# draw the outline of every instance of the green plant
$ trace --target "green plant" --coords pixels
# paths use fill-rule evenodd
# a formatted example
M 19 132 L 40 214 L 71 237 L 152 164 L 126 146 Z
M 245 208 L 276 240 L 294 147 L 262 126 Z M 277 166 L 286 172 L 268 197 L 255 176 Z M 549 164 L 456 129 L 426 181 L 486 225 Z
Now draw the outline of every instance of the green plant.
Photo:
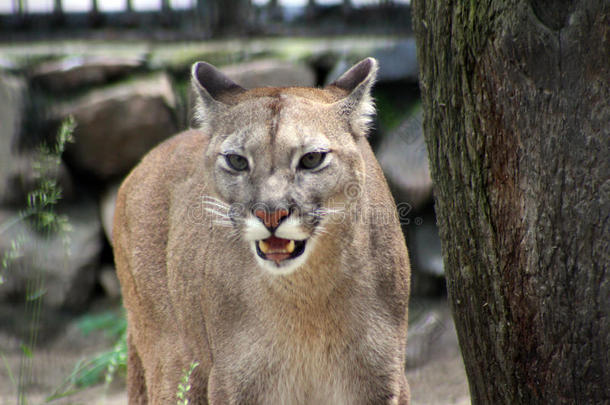
M 188 370 L 183 370 L 183 375 L 181 381 L 178 386 L 177 398 L 178 398 L 177 405 L 188 405 L 190 400 L 186 397 L 191 388 L 190 379 L 192 374 L 195 369 L 200 364 L 197 362 L 192 362 Z
M 69 247 L 71 226 L 66 216 L 57 214 L 55 209 L 62 196 L 62 190 L 57 179 L 57 174 L 62 161 L 61 157 L 67 144 L 73 141 L 73 134 L 76 124 L 73 118 L 69 116 L 61 125 L 54 144 L 50 147 L 44 143 L 39 146 L 36 157 L 33 162 L 34 177 L 36 181 L 36 187 L 27 194 L 26 206 L 14 217 L 0 226 L 0 233 L 4 233 L 17 224 L 24 221 L 28 222 L 31 226 L 39 232 L 48 235 L 55 233 L 61 233 L 65 248 Z M 22 256 L 22 248 L 26 240 L 24 235 L 18 235 L 11 242 L 11 246 L 3 253 L 2 262 L 2 271 L 8 270 L 11 263 Z M 4 277 L 0 272 L 0 284 L 4 283 Z
M 47 237 L 56 234 L 61 235 L 67 254 L 70 241 L 69 234 L 72 228 L 66 216 L 58 214 L 55 209 L 62 196 L 62 191 L 57 179 L 62 155 L 67 144 L 73 141 L 73 133 L 76 125 L 73 118 L 69 117 L 61 125 L 54 144 L 50 146 L 41 143 L 33 163 L 33 168 L 36 187 L 28 193 L 26 205 L 17 215 L 0 226 L 0 233 L 5 233 L 12 227 L 22 222 L 28 223 L 33 229 Z M 41 271 L 35 271 L 32 277 L 27 279 L 26 290 L 26 311 L 29 319 L 23 319 L 29 323 L 29 335 L 26 342 L 21 343 L 22 353 L 18 379 L 13 378 L 13 373 L 5 360 L 4 362 L 13 383 L 17 389 L 19 404 L 27 404 L 25 388 L 30 382 L 34 348 L 38 337 L 37 333 L 44 293 L 44 276 Z M 23 234 L 18 234 L 10 241 L 10 246 L 2 255 L 0 274 L 0 284 L 4 283 L 4 274 L 15 261 L 23 256 L 23 247 L 27 241 L 27 237 Z
M 46 398 L 47 402 L 66 397 L 96 384 L 103 382 L 108 386 L 117 375 L 122 375 L 126 374 L 127 353 L 126 334 L 127 324 L 124 312 L 117 313 L 111 311 L 96 315 L 85 315 L 77 324 L 80 330 L 86 335 L 96 331 L 104 331 L 108 337 L 117 339 L 113 348 L 100 354 L 89 360 L 77 362 L 72 372 L 56 390 L 53 394 Z
M 71 226 L 67 217 L 56 212 L 56 207 L 62 197 L 62 190 L 58 182 L 57 175 L 67 143 L 73 142 L 73 133 L 76 126 L 74 119 L 70 117 L 61 124 L 54 145 L 43 144 L 39 146 L 33 168 L 36 186 L 27 196 L 26 206 L 14 217 L 0 225 L 0 233 L 6 232 L 17 224 L 25 222 L 38 232 L 47 236 L 59 234 L 68 253 Z M 103 381 L 110 385 L 116 375 L 125 372 L 127 357 L 126 332 L 126 321 L 124 313 L 106 313 L 98 315 L 86 315 L 78 324 L 84 335 L 96 330 L 103 330 L 112 338 L 116 339 L 116 343 L 112 349 L 102 353 L 91 359 L 77 363 L 73 371 L 57 389 L 47 398 L 47 402 L 68 396 L 85 388 Z M 28 281 L 26 289 L 26 304 L 29 308 L 31 331 L 28 341 L 22 345 L 22 359 L 18 379 L 15 379 L 5 360 L 4 364 L 18 392 L 20 405 L 26 403 L 24 389 L 28 382 L 33 355 L 33 351 L 37 338 L 36 334 L 44 291 L 44 278 L 42 272 L 36 272 L 33 279 Z M 20 234 L 11 240 L 9 248 L 2 255 L 0 274 L 0 285 L 3 281 L 5 272 L 15 261 L 23 256 L 23 247 L 27 241 L 27 236 Z

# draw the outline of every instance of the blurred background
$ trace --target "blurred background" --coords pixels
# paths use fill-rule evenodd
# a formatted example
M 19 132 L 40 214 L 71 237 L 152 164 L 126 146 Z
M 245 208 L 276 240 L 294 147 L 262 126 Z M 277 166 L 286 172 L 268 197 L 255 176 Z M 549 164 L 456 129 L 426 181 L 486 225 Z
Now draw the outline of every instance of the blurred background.
M 190 125 L 191 94 L 189 72 L 192 62 L 203 60 L 214 64 L 244 87 L 275 86 L 325 86 L 363 57 L 374 56 L 380 63 L 379 79 L 374 91 L 378 112 L 370 140 L 394 193 L 410 253 L 413 271 L 407 368 L 415 404 L 469 404 L 467 383 L 446 299 L 440 243 L 433 208 L 432 189 L 423 134 L 415 40 L 411 28 L 409 1 L 333 0 L 0 0 L 0 285 L 0 403 L 126 403 L 124 380 L 124 318 L 110 243 L 114 199 L 121 180 L 151 147 Z

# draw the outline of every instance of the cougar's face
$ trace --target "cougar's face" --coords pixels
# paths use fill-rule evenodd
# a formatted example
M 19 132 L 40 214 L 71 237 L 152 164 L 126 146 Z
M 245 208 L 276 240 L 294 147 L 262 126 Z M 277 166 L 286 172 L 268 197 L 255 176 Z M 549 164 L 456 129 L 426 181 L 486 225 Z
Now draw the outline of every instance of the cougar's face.
M 206 158 L 209 173 L 213 173 L 216 190 L 222 201 L 213 201 L 212 206 L 225 206 L 225 220 L 248 246 L 259 265 L 273 274 L 289 274 L 305 264 L 319 237 L 332 220 L 338 220 L 336 215 L 343 203 L 346 186 L 362 183 L 363 164 L 348 124 L 341 121 L 341 116 L 325 104 L 301 97 L 279 93 L 273 97 L 262 97 L 244 101 L 224 112 L 222 123 L 211 141 Z

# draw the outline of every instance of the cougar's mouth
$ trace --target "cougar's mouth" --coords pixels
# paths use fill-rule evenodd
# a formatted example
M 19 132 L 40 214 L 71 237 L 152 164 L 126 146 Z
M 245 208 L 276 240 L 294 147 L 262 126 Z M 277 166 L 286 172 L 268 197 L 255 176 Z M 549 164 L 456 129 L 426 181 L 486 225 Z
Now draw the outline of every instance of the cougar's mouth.
M 293 259 L 301 255 L 305 250 L 306 240 L 292 240 L 284 239 L 273 236 L 266 239 L 255 242 L 257 254 L 263 259 L 273 261 L 277 264 L 288 259 Z

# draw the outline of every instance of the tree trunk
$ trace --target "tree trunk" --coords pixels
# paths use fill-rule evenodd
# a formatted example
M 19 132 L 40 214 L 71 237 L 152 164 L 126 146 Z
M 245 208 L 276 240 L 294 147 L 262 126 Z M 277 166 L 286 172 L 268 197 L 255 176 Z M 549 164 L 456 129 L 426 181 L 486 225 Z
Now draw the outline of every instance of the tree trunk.
M 487 0 L 467 1 L 413 0 L 413 21 L 417 38 L 425 133 L 431 166 L 450 300 L 467 372 L 473 404 L 601 404 L 610 401 L 609 357 L 610 329 L 609 231 L 610 201 L 609 143 L 610 137 L 610 3 L 605 0 L 562 1 Z

